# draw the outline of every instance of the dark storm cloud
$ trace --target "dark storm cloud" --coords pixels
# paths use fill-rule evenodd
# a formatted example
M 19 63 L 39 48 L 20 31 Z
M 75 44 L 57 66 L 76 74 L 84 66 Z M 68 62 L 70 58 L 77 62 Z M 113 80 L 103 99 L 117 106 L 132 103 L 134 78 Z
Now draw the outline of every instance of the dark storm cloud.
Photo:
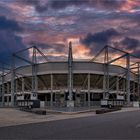
M 16 2 L 23 3 L 29 5 L 33 5 L 35 8 L 37 12 L 43 12 L 47 10 L 48 8 L 48 4 L 46 3 L 42 3 L 45 1 L 39 0 L 20 0 L 22 1 L 18 1 Z
M 26 5 L 33 5 L 35 7 L 36 11 L 41 12 L 43 12 L 47 10 L 48 8 L 49 7 L 53 9 L 61 9 L 65 8 L 69 6 L 79 6 L 83 5 L 91 7 L 107 9 L 121 9 L 119 8 L 127 2 L 124 0 L 91 0 L 93 1 L 89 0 L 48 0 L 46 3 L 42 0 L 22 0 L 17 2 L 28 4 Z
M 109 41 L 111 38 L 111 37 L 116 36 L 120 35 L 119 34 L 115 29 L 112 28 L 104 31 L 103 31 L 95 33 L 94 34 L 90 33 L 83 39 L 81 39 L 81 42 L 86 45 L 88 46 L 92 44 L 93 43 L 101 44 L 106 45 Z
M 127 52 L 130 52 L 135 55 L 139 57 L 140 57 L 140 49 L 139 51 L 140 41 L 139 40 L 132 37 L 128 37 L 128 36 L 124 38 L 120 41 L 112 43 L 115 44 L 112 46 L 119 48 L 117 49 L 123 50 Z
M 1 6 L 0 4 L 0 16 L 5 16 L 12 17 L 12 13 L 11 10 L 7 7 Z
M 12 54 L 13 53 L 25 48 L 24 44 L 22 42 L 21 38 L 15 35 L 12 31 L 0 30 L 0 59 L 1 61 L 10 63 L 11 62 L 11 58 Z
M 138 38 L 139 34 L 139 21 L 140 17 L 139 6 L 140 2 L 136 0 L 137 1 L 129 0 L 10 0 L 14 2 L 3 2 L 2 6 L 7 7 L 11 12 L 11 16 L 4 15 L 10 18 L 15 18 L 20 24 L 25 29 L 23 34 L 21 33 L 23 39 L 27 44 L 32 41 L 36 41 L 40 43 L 45 43 L 41 45 L 42 50 L 48 49 L 46 50 L 52 52 L 56 53 L 57 52 L 61 54 L 61 52 L 65 51 L 64 47 L 60 47 L 56 42 L 63 42 L 70 38 L 75 38 L 77 39 L 82 38 L 80 42 L 87 46 L 87 50 L 91 49 L 91 53 L 95 53 L 107 44 L 112 44 L 116 42 L 120 45 L 120 49 L 123 46 L 128 46 L 128 49 L 132 46 L 137 46 L 136 40 L 130 40 L 134 38 Z M 13 31 L 13 36 L 18 36 L 14 34 L 17 29 L 8 27 L 9 30 Z M 0 29 L 4 29 L 7 31 L 5 27 Z M 124 40 L 121 42 L 118 40 Z M 127 42 L 131 43 L 128 45 Z
M 90 50 L 90 54 L 95 54 L 100 50 L 106 45 L 108 45 L 112 38 L 112 37 L 116 37 L 120 35 L 121 34 L 114 29 L 112 28 L 110 29 L 109 29 L 99 32 L 93 34 L 91 33 L 87 34 L 87 36 L 85 38 L 81 39 L 81 43 L 87 46 Z
M 85 4 L 89 1 L 87 0 L 88 1 L 84 0 L 48 0 L 48 3 L 47 1 L 45 2 L 42 0 L 20 0 L 22 1 L 18 1 L 16 2 L 23 3 L 29 5 L 33 5 L 35 7 L 36 11 L 41 12 L 43 12 L 47 10 L 48 8 L 49 7 L 53 9 L 60 9 L 64 8 L 68 6 L 74 5 L 78 5 L 77 6 L 82 4 L 85 3 Z
M 134 55 L 139 57 L 140 59 L 140 50 L 134 50 L 133 53 Z
M 0 18 L 0 30 L 8 30 L 17 31 L 21 31 L 22 29 L 18 24 L 16 21 L 10 19 L 6 19 L 6 17 L 2 16 Z
M 50 6 L 54 9 L 60 9 L 64 8 L 68 6 L 75 5 L 76 6 L 86 4 L 88 3 L 88 0 L 54 0 L 50 1 Z
M 49 3 L 50 7 L 52 7 L 54 9 L 61 9 L 72 5 L 76 6 L 85 5 L 85 6 L 92 7 L 100 9 L 111 10 L 115 11 L 116 10 L 123 11 L 132 10 L 130 9 L 135 9 L 139 8 L 140 2 L 140 1 L 136 0 L 137 1 L 121 0 L 48 0 L 50 1 L 50 5 Z
M 138 47 L 139 45 L 139 41 L 138 40 L 133 38 L 125 37 L 124 40 L 121 41 L 121 44 L 127 47 L 127 49 L 134 49 Z
M 39 0 L 20 0 L 19 2 L 25 3 L 31 5 L 38 5 L 39 4 Z
M 11 58 L 10 58 L 12 54 L 13 53 L 21 49 L 25 48 L 24 44 L 22 43 L 22 39 L 15 34 L 15 32 L 23 31 L 22 30 L 22 29 L 18 24 L 17 22 L 13 20 L 7 19 L 5 17 L 1 16 L 0 19 L 0 60 L 4 62 L 9 62 L 10 64 Z

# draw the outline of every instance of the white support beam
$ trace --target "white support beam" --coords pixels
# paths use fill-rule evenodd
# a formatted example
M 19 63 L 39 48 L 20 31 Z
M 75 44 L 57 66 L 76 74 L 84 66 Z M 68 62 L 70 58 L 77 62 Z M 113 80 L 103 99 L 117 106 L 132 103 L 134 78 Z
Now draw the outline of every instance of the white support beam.
M 10 92 L 10 87 L 8 81 L 7 83 L 7 94 L 11 93 Z
M 94 56 L 95 57 L 90 60 L 90 61 L 94 62 L 99 55 L 104 51 L 107 46 L 104 47 Z
M 42 55 L 40 56 L 44 56 L 43 57 L 46 61 L 47 63 L 48 61 L 48 59 L 46 55 L 36 47 L 34 48 Z
M 68 99 L 69 97 L 68 106 L 74 106 L 73 97 L 73 63 L 72 48 L 72 44 L 70 41 L 69 45 L 69 49 L 68 62 L 68 90 L 69 94 Z
M 13 55 L 17 58 L 30 64 L 31 64 L 33 63 L 29 61 L 15 54 Z
M 12 59 L 12 63 L 11 74 L 11 106 L 14 107 L 15 103 L 15 59 L 13 55 Z
M 116 80 L 116 89 L 118 95 L 119 92 L 119 77 L 117 75 Z
M 110 64 L 126 56 L 126 54 L 125 54 L 121 56 L 112 60 L 107 63 Z
M 123 92 L 126 93 L 126 81 L 127 80 L 123 79 Z
M 4 102 L 4 96 L 5 92 L 4 81 L 4 68 L 2 71 L 2 77 L 1 75 L 2 81 L 2 105 L 3 107 L 5 103 Z
M 53 74 L 51 74 L 51 82 L 50 80 L 51 84 L 50 83 L 51 86 L 51 108 L 53 105 Z
M 104 63 L 104 70 L 103 68 L 104 72 L 104 76 L 103 83 L 103 88 L 104 92 L 103 95 L 103 99 L 108 99 L 109 91 L 109 66 L 108 62 L 109 58 L 108 49 L 108 45 L 105 49 Z
M 126 63 L 127 64 L 126 67 L 127 71 L 126 80 L 126 86 L 127 100 L 127 105 L 130 105 L 130 56 L 131 55 L 127 54 Z
M 90 73 L 88 73 L 88 107 L 90 107 Z
M 138 88 L 137 92 L 139 93 L 137 93 L 139 98 L 139 103 L 140 101 L 140 62 L 138 62 Z
M 36 50 L 37 49 L 33 48 L 33 52 L 32 61 L 32 90 L 31 99 L 36 100 L 37 98 L 38 82 L 37 71 L 37 67 L 36 60 L 37 62 L 36 57 Z
M 25 81 L 23 76 L 22 78 L 22 93 L 24 93 L 25 87 Z
M 15 81 L 15 96 L 17 92 L 19 87 L 18 82 L 19 79 L 17 78 Z

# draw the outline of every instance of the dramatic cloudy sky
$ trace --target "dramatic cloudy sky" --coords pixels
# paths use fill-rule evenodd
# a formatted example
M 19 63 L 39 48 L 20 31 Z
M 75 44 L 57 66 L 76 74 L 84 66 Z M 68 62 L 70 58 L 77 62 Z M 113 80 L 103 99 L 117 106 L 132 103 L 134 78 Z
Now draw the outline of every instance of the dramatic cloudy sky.
M 17 51 L 28 47 L 32 44 L 35 44 L 51 59 L 65 58 L 67 56 L 68 42 L 72 41 L 73 45 L 73 49 L 74 57 L 79 59 L 89 59 L 93 57 L 97 51 L 103 47 L 107 44 L 109 44 L 113 46 L 127 51 L 136 55 L 140 56 L 140 0 L 0 0 L 0 59 L 5 60 L 12 53 Z M 31 52 L 28 52 L 29 57 Z

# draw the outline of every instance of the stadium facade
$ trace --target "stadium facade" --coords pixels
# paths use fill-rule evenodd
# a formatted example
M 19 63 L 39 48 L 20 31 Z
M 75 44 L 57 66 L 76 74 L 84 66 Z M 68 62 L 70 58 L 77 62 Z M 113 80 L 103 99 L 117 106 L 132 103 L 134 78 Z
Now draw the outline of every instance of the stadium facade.
M 12 56 L 30 64 L 18 67 L 15 67 L 14 62 L 11 69 L 7 72 L 2 72 L 0 84 L 1 106 L 15 106 L 18 102 L 22 101 L 35 100 L 39 100 L 42 107 L 49 106 L 63 107 L 76 106 L 100 106 L 102 101 L 108 100 L 112 101 L 116 104 L 124 105 L 126 104 L 130 105 L 131 101 L 135 100 L 139 100 L 139 90 L 140 86 L 139 71 L 139 62 L 131 63 L 131 57 L 135 57 L 135 56 L 123 51 L 113 48 L 109 46 L 105 46 L 93 59 L 89 61 L 85 60 L 73 60 L 72 49 L 71 42 L 69 45 L 68 60 L 60 61 L 49 61 L 42 63 L 36 63 L 36 54 L 37 50 L 42 56 L 42 57 L 47 58 L 40 50 L 33 46 L 33 57 L 31 62 L 20 56 L 19 57 L 16 53 Z M 108 52 L 109 48 L 119 51 L 124 54 L 116 58 L 110 60 L 108 56 L 109 54 Z M 114 65 L 113 63 L 123 58 L 126 60 L 126 66 L 124 67 L 118 65 Z M 104 63 L 95 62 L 95 58 L 100 57 L 100 55 L 104 51 Z M 136 59 L 140 59 L 136 57 Z

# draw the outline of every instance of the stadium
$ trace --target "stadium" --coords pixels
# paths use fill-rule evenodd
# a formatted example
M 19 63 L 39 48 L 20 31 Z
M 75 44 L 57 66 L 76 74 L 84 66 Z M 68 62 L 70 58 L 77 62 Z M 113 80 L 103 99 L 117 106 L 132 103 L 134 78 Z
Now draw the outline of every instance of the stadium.
M 12 65 L 10 68 L 1 65 L 2 68 L 0 86 L 0 100 L 2 106 L 23 106 L 29 104 L 29 101 L 39 101 L 40 107 L 65 107 L 98 106 L 106 104 L 106 102 L 110 102 L 113 105 L 131 105 L 132 101 L 139 101 L 139 87 L 140 83 L 139 76 L 139 62 L 140 58 L 121 50 L 114 48 L 110 46 L 106 46 L 94 56 L 93 60 L 73 60 L 72 47 L 71 41 L 69 44 L 68 59 L 63 61 L 48 61 L 47 58 L 38 48 L 34 46 L 16 53 L 12 55 L 13 60 Z M 19 54 L 23 51 L 27 51 L 31 48 L 33 52 L 31 61 L 27 60 L 26 57 L 23 57 Z M 14 62 L 17 59 L 23 61 L 28 64 L 26 65 L 16 66 Z M 46 61 L 42 63 L 38 63 L 36 58 L 38 54 Z M 110 53 L 111 49 L 111 54 L 115 54 L 109 58 Z M 117 55 L 117 57 L 114 55 L 119 53 L 122 55 Z M 119 63 L 121 59 L 123 63 Z

